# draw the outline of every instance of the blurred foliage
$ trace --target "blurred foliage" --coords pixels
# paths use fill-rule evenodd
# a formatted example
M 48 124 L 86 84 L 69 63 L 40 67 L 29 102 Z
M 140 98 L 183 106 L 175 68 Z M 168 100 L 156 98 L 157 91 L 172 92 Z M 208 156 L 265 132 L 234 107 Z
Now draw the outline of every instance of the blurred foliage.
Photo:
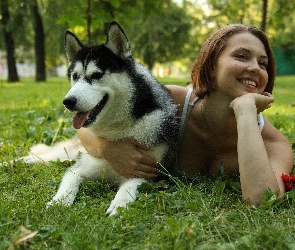
M 114 20 L 120 23 L 129 39 L 136 57 L 151 69 L 156 63 L 165 63 L 175 61 L 179 61 L 189 67 L 196 56 L 201 45 L 211 32 L 222 26 L 231 23 L 242 23 L 254 25 L 260 28 L 262 20 L 262 0 L 185 0 L 181 1 L 163 0 L 146 0 L 142 1 L 124 0 L 65 0 L 61 1 L 49 0 L 38 0 L 39 8 L 43 19 L 46 41 L 46 62 L 48 69 L 66 62 L 63 45 L 64 33 L 68 28 L 75 33 L 84 44 L 95 44 L 104 42 L 108 24 Z M 286 0 L 268 0 L 268 9 L 266 27 L 266 32 L 275 48 L 294 49 L 295 31 L 295 2 Z M 13 30 L 15 40 L 17 48 L 17 58 L 19 62 L 27 61 L 34 62 L 32 15 L 29 6 L 32 0 L 15 0 L 9 2 L 12 20 L 7 28 Z M 0 36 L 0 49 L 4 50 L 3 36 Z

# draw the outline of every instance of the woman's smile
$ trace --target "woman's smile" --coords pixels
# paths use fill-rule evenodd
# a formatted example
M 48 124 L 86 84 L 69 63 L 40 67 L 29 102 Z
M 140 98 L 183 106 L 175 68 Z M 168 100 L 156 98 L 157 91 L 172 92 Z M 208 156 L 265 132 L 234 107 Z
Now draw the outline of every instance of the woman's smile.
M 244 85 L 246 85 L 248 87 L 256 88 L 257 86 L 257 84 L 255 80 L 247 79 L 238 79 L 238 81 Z

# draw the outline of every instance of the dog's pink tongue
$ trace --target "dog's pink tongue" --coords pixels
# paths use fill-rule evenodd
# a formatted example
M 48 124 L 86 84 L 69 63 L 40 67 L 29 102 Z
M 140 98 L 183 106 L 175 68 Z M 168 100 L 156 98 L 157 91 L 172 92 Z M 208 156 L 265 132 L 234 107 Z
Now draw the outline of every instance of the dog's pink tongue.
M 72 123 L 72 124 L 75 129 L 80 129 L 84 124 L 87 119 L 88 116 L 90 112 L 77 112 L 73 118 Z

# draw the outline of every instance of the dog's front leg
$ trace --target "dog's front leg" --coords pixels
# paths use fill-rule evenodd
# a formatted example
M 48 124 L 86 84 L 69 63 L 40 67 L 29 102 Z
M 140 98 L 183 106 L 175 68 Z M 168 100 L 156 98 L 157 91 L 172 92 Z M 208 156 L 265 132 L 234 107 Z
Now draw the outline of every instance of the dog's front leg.
M 56 194 L 51 201 L 47 203 L 47 207 L 55 204 L 59 204 L 63 205 L 68 206 L 72 205 L 77 194 L 79 189 L 80 184 L 82 183 L 84 179 L 91 180 L 96 180 L 101 176 L 103 171 L 106 167 L 105 161 L 94 157 L 88 154 L 82 154 L 76 163 L 76 164 L 71 167 L 65 174 L 60 185 L 58 190 Z
M 117 208 L 120 207 L 126 208 L 127 207 L 127 203 L 135 201 L 137 199 L 138 193 L 137 187 L 141 184 L 146 181 L 146 180 L 139 178 L 133 178 L 131 179 L 127 179 L 122 182 L 115 197 L 112 201 L 109 208 L 107 209 L 106 214 L 110 215 L 111 216 L 116 214 L 117 212 Z
M 72 205 L 77 194 L 79 189 L 79 185 L 80 185 L 84 178 L 78 173 L 79 168 L 75 167 L 75 165 L 69 169 L 64 176 L 57 192 L 50 202 L 47 203 L 47 207 L 57 204 L 68 206 Z

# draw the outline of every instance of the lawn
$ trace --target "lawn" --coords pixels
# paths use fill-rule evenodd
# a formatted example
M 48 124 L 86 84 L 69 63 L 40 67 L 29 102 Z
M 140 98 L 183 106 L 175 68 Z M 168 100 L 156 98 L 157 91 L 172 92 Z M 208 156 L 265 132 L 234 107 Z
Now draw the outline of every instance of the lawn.
M 178 249 L 295 249 L 295 191 L 290 191 L 282 202 L 275 202 L 276 195 L 266 191 L 264 200 L 259 209 L 242 204 L 240 186 L 236 180 L 226 175 L 207 178 L 198 183 L 184 183 L 177 181 L 171 183 L 163 182 L 141 186 L 138 200 L 129 206 L 129 210 L 121 210 L 117 216 L 111 217 L 105 216 L 105 212 L 116 190 L 109 186 L 98 182 L 84 182 L 73 206 L 69 207 L 56 206 L 46 210 L 45 205 L 55 193 L 63 174 L 68 166 L 69 162 L 54 162 L 47 166 L 36 164 L 31 166 L 21 163 L 0 165 L 0 249 Z M 53 141 L 60 141 L 73 136 L 75 132 L 71 125 L 71 114 L 65 111 L 61 101 L 69 88 L 66 78 L 49 78 L 47 83 L 36 83 L 31 79 L 23 79 L 22 83 L 10 84 L 0 80 L 0 163 L 5 162 L 28 153 L 29 147 L 36 143 L 42 142 L 50 145 Z M 276 101 L 264 114 L 290 141 L 295 152 L 295 77 L 277 77 L 274 93 Z M 160 82 L 185 85 L 188 79 L 165 79 L 160 79 Z

